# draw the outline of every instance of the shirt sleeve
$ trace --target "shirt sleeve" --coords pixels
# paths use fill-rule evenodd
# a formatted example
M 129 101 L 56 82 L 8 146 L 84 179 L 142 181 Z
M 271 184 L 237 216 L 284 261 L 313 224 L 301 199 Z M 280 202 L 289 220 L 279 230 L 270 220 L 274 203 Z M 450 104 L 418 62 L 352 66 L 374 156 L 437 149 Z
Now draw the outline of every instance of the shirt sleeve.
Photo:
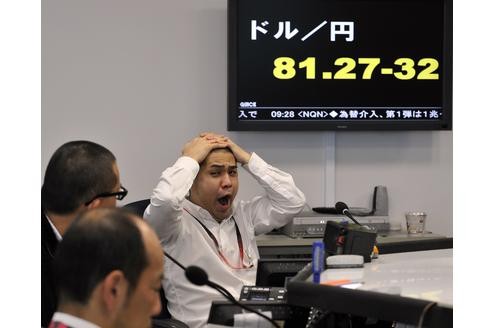
M 180 231 L 180 220 L 182 212 L 182 204 L 190 189 L 199 170 L 199 164 L 193 159 L 186 156 L 181 156 L 173 166 L 168 168 L 163 172 L 157 185 L 154 189 L 150 200 L 150 204 L 145 211 L 144 219 L 153 227 L 163 245 L 175 241 Z
M 243 166 L 257 181 L 265 191 L 266 195 L 253 198 L 252 200 L 241 205 L 246 212 L 247 218 L 253 225 L 255 234 L 257 235 L 271 231 L 286 224 L 304 208 L 306 201 L 305 196 L 301 190 L 297 188 L 291 175 L 276 168 L 268 164 L 255 153 L 253 152 L 249 162 Z

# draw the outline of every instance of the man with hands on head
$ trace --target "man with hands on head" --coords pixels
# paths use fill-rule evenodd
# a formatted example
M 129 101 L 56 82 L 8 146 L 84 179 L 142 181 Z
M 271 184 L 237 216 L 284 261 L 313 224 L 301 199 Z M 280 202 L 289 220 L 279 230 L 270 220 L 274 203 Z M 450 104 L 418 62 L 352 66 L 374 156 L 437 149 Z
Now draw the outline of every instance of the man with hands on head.
M 208 274 L 210 279 L 226 288 L 234 297 L 238 298 L 243 285 L 255 285 L 257 261 L 259 257 L 255 236 L 285 225 L 302 210 L 305 204 L 305 196 L 295 185 L 290 175 L 266 163 L 255 153 L 249 153 L 236 144 L 227 137 L 213 133 L 202 133 L 184 145 L 181 156 L 172 167 L 167 168 L 162 174 L 158 183 L 151 196 L 151 202 L 145 212 L 144 217 L 157 232 L 164 250 L 177 259 L 185 266 L 195 265 L 204 269 Z M 165 267 L 165 278 L 163 282 L 169 310 L 173 317 L 186 323 L 192 328 L 205 326 L 212 301 L 223 299 L 216 291 L 206 286 L 197 286 L 188 281 L 182 269 L 172 263 Z M 265 195 L 255 197 L 248 201 L 239 201 L 235 199 L 239 186 L 237 170 L 237 163 L 247 170 L 265 191 Z

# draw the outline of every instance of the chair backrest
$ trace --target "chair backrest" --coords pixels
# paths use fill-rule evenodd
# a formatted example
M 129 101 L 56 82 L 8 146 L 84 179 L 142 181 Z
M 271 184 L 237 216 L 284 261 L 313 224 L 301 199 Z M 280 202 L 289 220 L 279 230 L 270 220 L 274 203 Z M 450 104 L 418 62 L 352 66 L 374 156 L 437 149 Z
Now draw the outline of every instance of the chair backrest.
M 145 199 L 137 201 L 124 205 L 124 208 L 128 209 L 138 216 L 143 217 L 144 212 L 147 207 L 150 203 L 150 199 Z
M 161 287 L 160 290 L 160 300 L 162 305 L 162 309 L 160 313 L 155 316 L 154 315 L 154 319 L 171 319 L 172 317 L 169 311 L 167 306 L 168 304 L 168 300 L 166 299 L 163 287 Z
M 190 327 L 181 321 L 173 319 L 153 319 L 152 322 L 152 328 L 188 328 Z
M 143 217 L 144 212 L 150 202 L 150 199 L 145 199 L 141 200 L 126 204 L 124 207 L 125 208 L 131 211 L 135 214 L 141 217 Z M 168 302 L 166 298 L 164 293 L 163 288 L 161 288 L 160 293 L 160 297 L 162 305 L 162 309 L 161 313 L 154 317 L 156 319 L 167 319 L 171 318 L 171 316 L 167 308 L 167 304 Z

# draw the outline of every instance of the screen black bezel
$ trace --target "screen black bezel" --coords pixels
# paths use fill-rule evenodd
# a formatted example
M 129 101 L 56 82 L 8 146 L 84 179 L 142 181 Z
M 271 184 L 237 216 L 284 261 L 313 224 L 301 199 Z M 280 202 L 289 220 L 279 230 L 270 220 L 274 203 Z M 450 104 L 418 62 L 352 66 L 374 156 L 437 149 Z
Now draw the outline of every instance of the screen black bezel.
M 237 58 L 238 54 L 237 25 L 238 0 L 228 0 L 228 73 L 227 88 L 228 92 L 227 107 L 227 131 L 234 131 L 347 131 L 371 131 L 375 130 L 384 131 L 388 130 L 392 131 L 429 130 L 452 130 L 452 61 L 453 17 L 452 0 L 444 0 L 444 33 L 443 56 L 443 69 L 444 73 L 443 84 L 443 115 L 441 120 L 435 121 L 422 120 L 396 121 L 365 121 L 349 120 L 327 121 L 293 121 L 287 120 L 239 121 L 235 114 L 238 108 L 237 97 Z

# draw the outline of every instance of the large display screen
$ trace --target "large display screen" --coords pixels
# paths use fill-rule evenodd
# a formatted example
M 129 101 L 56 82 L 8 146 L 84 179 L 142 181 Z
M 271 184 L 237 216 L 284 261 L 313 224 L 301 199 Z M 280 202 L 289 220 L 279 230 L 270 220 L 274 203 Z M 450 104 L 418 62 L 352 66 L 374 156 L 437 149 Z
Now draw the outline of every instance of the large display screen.
M 452 126 L 452 0 L 229 0 L 228 73 L 228 130 L 450 130 Z

